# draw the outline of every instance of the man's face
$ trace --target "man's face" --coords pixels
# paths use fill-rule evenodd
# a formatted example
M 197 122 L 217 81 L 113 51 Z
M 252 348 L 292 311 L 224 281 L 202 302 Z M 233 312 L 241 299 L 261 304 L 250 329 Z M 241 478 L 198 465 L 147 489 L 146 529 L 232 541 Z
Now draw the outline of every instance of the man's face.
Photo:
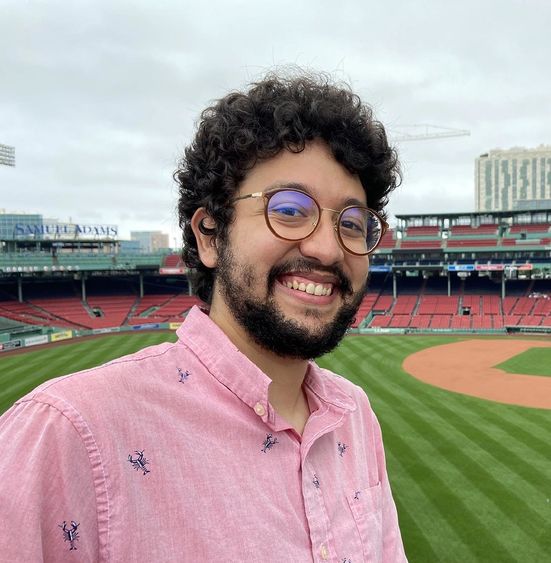
M 264 217 L 264 199 L 244 199 L 235 203 L 235 218 L 224 241 L 218 241 L 218 259 L 214 292 L 211 310 L 225 326 L 246 334 L 262 347 L 280 356 L 304 359 L 316 357 L 333 349 L 341 339 L 352 321 L 364 295 L 369 263 L 368 256 L 355 256 L 344 251 L 338 243 L 334 228 L 335 214 L 323 210 L 317 230 L 307 239 L 291 242 L 279 239 L 269 230 Z M 315 141 L 299 154 L 284 151 L 273 158 L 255 165 L 241 186 L 238 195 L 245 195 L 285 184 L 298 185 L 316 199 L 321 207 L 340 211 L 351 200 L 358 200 L 365 205 L 365 193 L 359 179 L 337 163 L 325 145 Z M 310 294 L 312 287 L 322 286 L 315 292 L 323 295 Z

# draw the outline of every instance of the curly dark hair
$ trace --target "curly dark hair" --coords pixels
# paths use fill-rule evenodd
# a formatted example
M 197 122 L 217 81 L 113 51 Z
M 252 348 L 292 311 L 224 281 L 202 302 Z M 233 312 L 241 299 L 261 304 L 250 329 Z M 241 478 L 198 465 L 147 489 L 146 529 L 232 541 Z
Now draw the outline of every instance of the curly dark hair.
M 358 175 L 366 193 L 367 205 L 383 215 L 389 194 L 402 180 L 396 151 L 389 146 L 383 125 L 374 119 L 371 108 L 363 104 L 358 96 L 352 92 L 349 86 L 333 83 L 327 74 L 286 77 L 270 74 L 262 80 L 252 84 L 247 92 L 232 92 L 203 111 L 194 140 L 186 149 L 174 176 L 179 186 L 179 223 L 183 233 L 183 259 L 186 265 L 195 271 L 192 277 L 195 292 L 203 301 L 210 303 L 215 274 L 215 270 L 205 267 L 200 260 L 195 236 L 191 227 L 192 216 L 198 208 L 204 207 L 217 226 L 211 231 L 221 242 L 225 240 L 233 215 L 232 201 L 241 183 L 258 160 L 272 158 L 285 149 L 295 152 L 301 152 L 309 141 L 320 138 L 328 145 L 335 159 L 349 171 Z

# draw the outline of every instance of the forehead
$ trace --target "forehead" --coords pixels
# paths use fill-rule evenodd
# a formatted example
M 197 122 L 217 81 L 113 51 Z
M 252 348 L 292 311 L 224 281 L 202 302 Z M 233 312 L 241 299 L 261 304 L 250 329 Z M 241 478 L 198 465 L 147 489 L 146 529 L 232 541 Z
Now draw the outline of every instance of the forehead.
M 321 205 L 329 207 L 346 205 L 348 201 L 355 200 L 365 205 L 366 201 L 366 195 L 358 176 L 351 173 L 335 160 L 327 146 L 320 142 L 311 142 L 301 153 L 293 153 L 285 149 L 274 157 L 257 163 L 249 172 L 240 186 L 238 196 L 288 184 L 298 184 L 318 200 Z

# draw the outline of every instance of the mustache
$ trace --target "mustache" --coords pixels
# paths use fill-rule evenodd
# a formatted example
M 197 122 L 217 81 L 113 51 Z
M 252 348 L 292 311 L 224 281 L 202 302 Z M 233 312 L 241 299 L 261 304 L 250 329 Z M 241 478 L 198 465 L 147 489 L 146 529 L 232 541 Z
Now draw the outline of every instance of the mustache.
M 336 266 L 325 266 L 313 261 L 301 258 L 300 258 L 274 266 L 270 270 L 268 277 L 268 288 L 270 293 L 272 293 L 274 285 L 278 277 L 293 272 L 309 273 L 314 271 L 327 273 L 333 276 L 337 279 L 338 287 L 342 294 L 347 295 L 353 295 L 352 283 L 340 268 Z

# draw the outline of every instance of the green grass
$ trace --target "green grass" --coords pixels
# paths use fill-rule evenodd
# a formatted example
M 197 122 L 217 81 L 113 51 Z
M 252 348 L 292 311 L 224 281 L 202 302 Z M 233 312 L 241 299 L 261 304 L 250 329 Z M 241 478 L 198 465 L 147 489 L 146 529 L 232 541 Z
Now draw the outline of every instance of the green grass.
M 494 367 L 509 373 L 543 376 L 551 377 L 551 348 L 533 347 Z
M 451 337 L 372 336 L 348 338 L 336 351 L 320 360 L 320 364 L 344 375 L 365 389 L 380 420 L 384 435 L 388 469 L 398 510 L 407 555 L 411 563 L 524 562 L 548 561 L 551 551 L 551 447 L 549 439 L 551 411 L 504 405 L 450 392 L 424 384 L 403 372 L 400 365 L 406 356 L 424 348 L 457 340 Z M 16 398 L 48 378 L 88 367 L 161 341 L 174 340 L 174 336 L 163 332 L 109 337 L 35 351 L 22 355 L 0 357 L 0 410 L 7 408 Z

